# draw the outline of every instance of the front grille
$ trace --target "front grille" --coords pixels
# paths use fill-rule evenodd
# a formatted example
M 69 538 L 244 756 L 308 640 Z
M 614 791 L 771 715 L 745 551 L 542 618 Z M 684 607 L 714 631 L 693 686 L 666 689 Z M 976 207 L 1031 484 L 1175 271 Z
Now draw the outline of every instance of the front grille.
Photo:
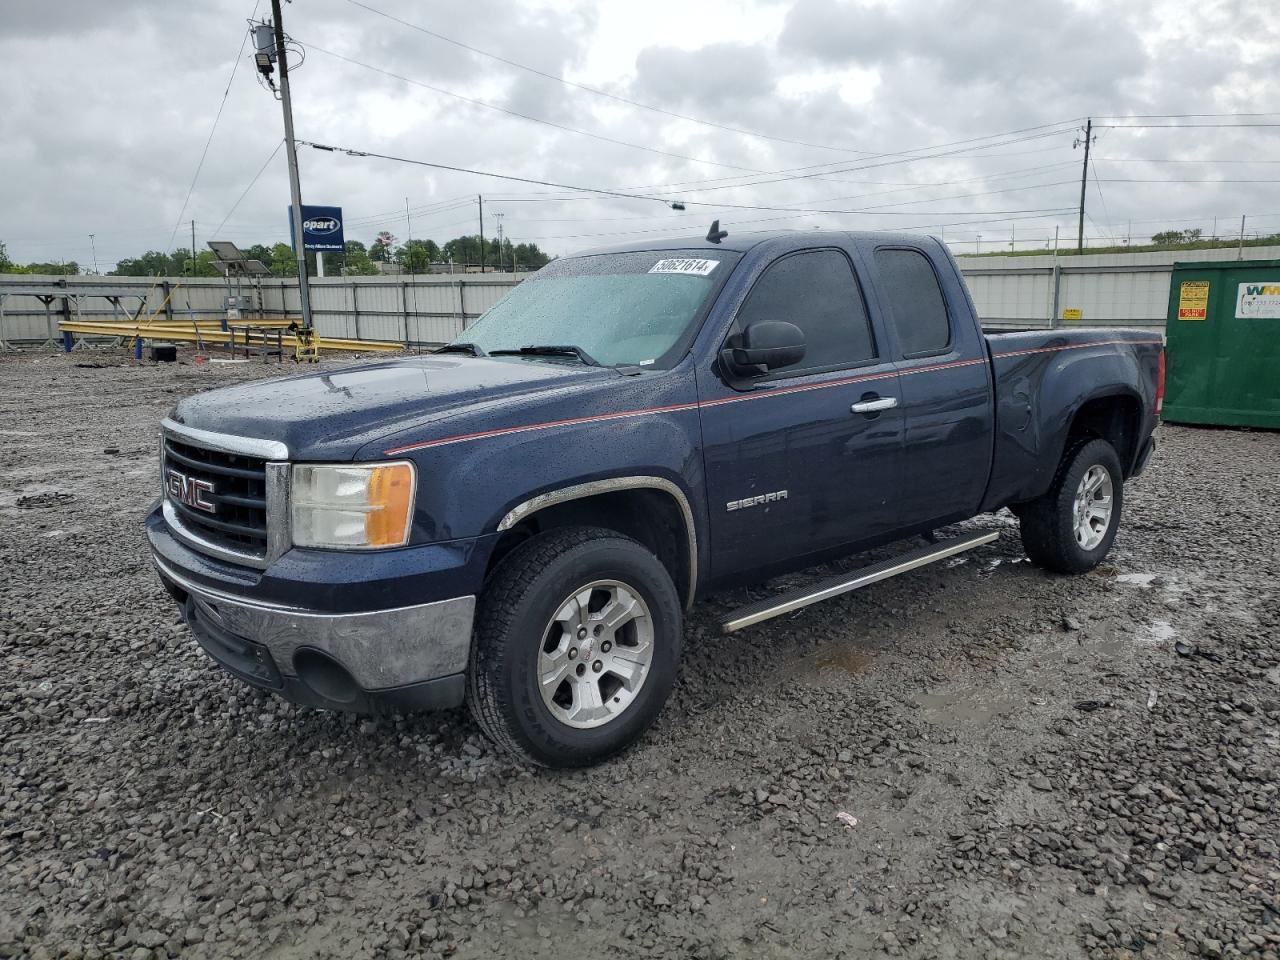
M 183 526 L 202 540 L 232 551 L 266 557 L 268 541 L 266 491 L 266 459 L 209 449 L 166 435 L 163 442 L 163 475 L 167 500 Z M 171 470 L 190 480 L 211 484 L 212 490 L 201 491 L 201 498 L 213 505 L 213 513 L 182 502 L 169 491 Z

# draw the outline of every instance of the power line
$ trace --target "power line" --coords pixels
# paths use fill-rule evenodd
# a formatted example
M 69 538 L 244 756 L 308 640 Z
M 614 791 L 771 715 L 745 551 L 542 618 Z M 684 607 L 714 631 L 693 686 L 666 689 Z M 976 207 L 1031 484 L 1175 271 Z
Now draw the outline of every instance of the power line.
M 1173 128 L 1271 128 L 1280 127 L 1280 123 L 1273 122 L 1259 123 L 1154 123 L 1132 124 L 1098 124 L 1098 126 L 1113 129 L 1150 129 Z
M 327 152 L 341 152 L 350 156 L 374 158 L 460 173 L 571 190 L 605 196 L 669 203 L 666 199 L 650 195 L 632 194 L 612 189 L 574 185 L 474 169 L 325 144 L 298 139 L 297 143 Z M 781 212 L 842 214 L 869 212 L 864 210 L 844 210 L 719 203 L 704 201 L 686 200 L 686 204 L 723 209 L 734 209 Z M 875 215 L 917 216 L 922 215 L 964 215 L 974 211 L 931 211 L 921 212 L 883 211 Z M 988 211 L 992 213 L 1045 213 L 1047 209 L 1032 210 Z
M 1221 158 L 1201 159 L 1179 158 L 1101 158 L 1095 158 L 1095 162 L 1124 163 L 1179 163 L 1202 164 L 1280 164 L 1280 160 L 1274 159 L 1229 159 Z
M 222 221 L 214 232 L 215 239 L 221 232 L 232 215 L 251 190 L 258 180 L 268 167 L 284 144 L 283 140 L 277 142 L 274 149 L 232 206 Z
M 715 166 L 767 176 L 807 171 L 820 171 L 783 179 L 834 179 L 829 174 L 842 171 L 823 171 L 819 169 L 832 165 L 827 163 L 770 171 L 675 153 L 644 145 L 621 140 L 515 111 L 389 71 L 309 43 L 311 49 L 355 66 L 477 106 L 489 109 L 530 122 L 551 127 L 563 131 L 673 159 Z M 1006 135 L 997 134 L 984 137 L 970 138 L 942 145 L 970 144 L 983 140 Z M 688 184 L 746 179 L 743 177 L 713 179 L 709 181 L 683 181 Z M 870 159 L 898 156 L 900 152 L 895 151 L 874 155 Z M 741 184 L 729 184 L 708 189 L 730 189 L 738 185 L 755 185 L 754 181 Z M 1013 132 L 1018 133 L 1043 129 L 1045 124 Z M 912 150 L 926 150 L 935 148 L 927 147 Z M 888 164 L 873 164 L 870 166 L 882 166 Z
M 1120 119 L 1171 119 L 1200 118 L 1227 118 L 1250 117 L 1280 116 L 1280 112 L 1230 112 L 1228 113 L 1199 113 L 1177 114 L 1141 114 L 1117 115 L 1101 115 L 1097 119 L 1115 120 Z
M 1114 222 L 1112 221 L 1097 173 L 1096 161 L 1092 171 L 1096 191 L 1103 208 L 1104 217 L 1109 226 L 1114 226 Z
M 881 154 L 885 159 L 872 163 L 864 163 L 816 173 L 807 173 L 741 183 L 698 188 L 702 192 L 758 186 L 809 179 L 820 179 L 836 173 L 847 173 L 887 166 L 917 162 L 922 160 L 955 155 L 963 150 L 952 150 L 912 156 L 906 155 L 910 151 Z M 1067 129 L 1056 129 L 1051 131 L 1020 136 L 987 144 L 992 147 L 1007 145 L 1059 135 Z M 973 140 L 953 142 L 957 144 L 969 144 Z M 674 193 L 688 193 L 694 190 L 678 190 Z M 939 148 L 947 146 L 952 144 L 941 144 Z M 992 136 L 1006 136 L 1000 133 Z
M 1045 214 L 1038 212 L 1026 215 L 976 219 L 939 223 L 916 224 L 898 228 L 909 231 L 971 225 L 981 225 L 1029 220 L 1045 220 Z M 679 236 L 679 231 L 661 228 L 647 230 L 561 235 L 530 236 L 526 239 L 534 241 L 577 239 L 592 239 L 660 234 Z M 806 218 L 815 215 L 832 213 L 837 216 L 845 213 L 849 215 L 858 215 L 859 211 L 813 211 L 778 217 L 762 218 L 738 221 L 738 225 L 774 222 Z M 768 232 L 766 231 L 740 231 L 745 233 Z M 1071 208 L 1062 208 L 1063 213 Z
M 1197 184 L 1238 183 L 1280 183 L 1280 179 L 1273 178 L 1267 179 L 1204 179 L 1182 178 L 1104 178 L 1103 182 L 1114 183 L 1164 183 Z
M 168 247 L 172 250 L 178 227 L 181 223 L 195 186 L 202 169 L 212 140 L 218 125 L 248 39 L 247 30 L 243 36 L 232 66 L 228 81 L 194 173 L 182 206 L 175 221 Z M 252 20 L 256 15 L 260 0 L 255 1 L 249 20 Z M 196 253 L 192 251 L 193 258 Z

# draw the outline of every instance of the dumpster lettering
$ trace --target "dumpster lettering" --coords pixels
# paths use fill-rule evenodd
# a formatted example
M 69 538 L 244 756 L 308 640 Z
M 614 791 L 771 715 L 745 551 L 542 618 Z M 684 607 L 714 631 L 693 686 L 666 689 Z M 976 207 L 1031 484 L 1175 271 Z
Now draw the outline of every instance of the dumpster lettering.
M 1280 319 L 1280 281 L 1275 282 L 1243 283 L 1238 284 L 1237 302 L 1235 314 L 1236 319 Z

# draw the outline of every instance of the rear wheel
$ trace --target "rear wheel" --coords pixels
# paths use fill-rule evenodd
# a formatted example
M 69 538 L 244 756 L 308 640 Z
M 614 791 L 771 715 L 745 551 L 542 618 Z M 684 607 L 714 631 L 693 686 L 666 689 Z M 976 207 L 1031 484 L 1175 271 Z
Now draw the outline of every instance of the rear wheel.
M 1095 568 L 1108 553 L 1117 531 L 1123 502 L 1123 476 L 1119 459 L 1113 447 L 1103 439 L 1082 441 L 1069 451 L 1050 490 L 1038 500 L 1021 505 L 1019 512 L 1022 542 L 1029 558 L 1039 566 L 1060 573 L 1080 573 Z
M 552 531 L 520 545 L 505 558 L 482 598 L 469 670 L 468 704 L 479 725 L 495 743 L 528 760 L 546 766 L 569 767 L 593 764 L 626 748 L 652 723 L 671 690 L 679 658 L 682 620 L 678 595 L 667 571 L 656 556 L 634 540 L 604 529 L 575 528 Z

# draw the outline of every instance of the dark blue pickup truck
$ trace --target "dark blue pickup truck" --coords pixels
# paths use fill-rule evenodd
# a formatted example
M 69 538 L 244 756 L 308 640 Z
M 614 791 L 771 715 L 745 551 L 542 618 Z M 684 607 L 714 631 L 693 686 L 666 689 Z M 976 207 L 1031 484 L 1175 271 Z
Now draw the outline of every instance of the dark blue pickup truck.
M 1163 380 L 1162 341 L 1153 333 L 1108 329 L 983 334 L 957 266 L 941 243 L 914 234 L 794 233 L 733 241 L 714 231 L 708 239 L 609 249 L 557 260 L 518 286 L 458 339 L 435 353 L 226 389 L 183 399 L 162 424 L 162 499 L 145 523 L 155 565 L 203 649 L 235 677 L 308 705 L 364 712 L 468 705 L 494 741 L 537 763 L 565 767 L 595 762 L 631 744 L 658 715 L 679 668 L 684 613 L 700 596 L 915 536 L 897 557 L 733 611 L 721 624 L 730 632 L 991 541 L 995 532 L 938 541 L 937 528 L 1008 506 L 1019 517 L 1025 551 L 1040 566 L 1062 573 L 1088 571 L 1107 554 L 1119 523 L 1125 482 L 1142 471 L 1153 451 Z

